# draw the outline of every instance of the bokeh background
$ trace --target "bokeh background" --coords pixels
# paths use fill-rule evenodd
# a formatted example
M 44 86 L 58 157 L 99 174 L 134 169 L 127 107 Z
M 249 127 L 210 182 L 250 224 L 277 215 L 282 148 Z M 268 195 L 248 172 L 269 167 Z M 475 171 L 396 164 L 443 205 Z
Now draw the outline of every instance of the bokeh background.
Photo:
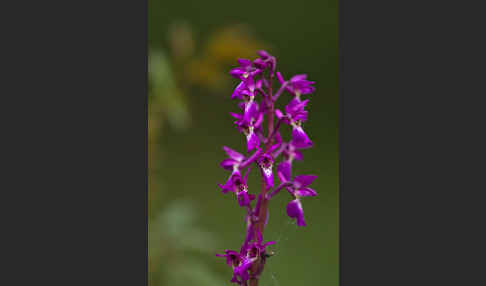
M 255 59 L 257 49 L 265 49 L 277 57 L 277 68 L 287 78 L 299 73 L 307 73 L 310 79 L 316 82 L 316 92 L 310 96 L 309 119 L 305 124 L 305 129 L 315 144 L 314 148 L 303 150 L 304 160 L 294 163 L 294 174 L 315 174 L 319 177 L 312 185 L 319 195 L 314 198 L 303 198 L 303 205 L 308 226 L 300 229 L 286 216 L 285 209 L 289 196 L 284 192 L 271 201 L 269 222 L 263 238 L 279 242 L 272 249 L 277 254 L 268 260 L 260 285 L 265 286 L 325 285 L 338 286 L 338 232 L 338 5 L 337 0 L 305 1 L 177 1 L 149 0 L 148 22 L 149 40 L 149 286 L 204 285 L 230 285 L 231 272 L 222 259 L 214 255 L 226 249 L 239 249 L 244 236 L 244 210 L 238 207 L 233 194 L 222 195 L 217 185 L 227 179 L 229 173 L 219 167 L 219 163 L 225 156 L 221 145 L 226 145 L 244 153 L 245 141 L 234 127 L 228 112 L 237 110 L 235 101 L 230 100 L 231 93 L 238 81 L 228 75 L 229 68 L 235 66 L 237 57 Z M 249 182 L 250 192 L 259 192 L 259 184 L 255 171 Z M 290 97 L 283 95 L 280 100 L 286 102 Z

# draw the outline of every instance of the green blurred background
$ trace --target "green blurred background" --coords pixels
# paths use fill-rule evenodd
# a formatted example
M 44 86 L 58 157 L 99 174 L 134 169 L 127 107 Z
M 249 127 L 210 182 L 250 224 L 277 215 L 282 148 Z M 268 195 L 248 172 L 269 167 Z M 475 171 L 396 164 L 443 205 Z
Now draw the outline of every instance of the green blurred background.
M 312 1 L 175 1 L 149 0 L 148 22 L 149 40 L 149 286 L 202 285 L 230 285 L 231 272 L 222 259 L 214 255 L 226 249 L 239 249 L 244 237 L 244 210 L 238 207 L 234 194 L 222 195 L 216 183 L 224 183 L 229 173 L 218 166 L 224 155 L 222 144 L 245 153 L 245 140 L 234 127 L 228 112 L 237 110 L 235 101 L 230 100 L 231 93 L 238 81 L 228 75 L 229 68 L 236 66 L 237 57 L 256 58 L 256 50 L 264 48 L 277 57 L 277 69 L 287 78 L 299 73 L 307 73 L 310 79 L 316 82 L 316 92 L 309 96 L 309 119 L 304 128 L 315 144 L 314 148 L 303 150 L 304 161 L 295 161 L 293 174 L 315 174 L 319 177 L 312 185 L 319 195 L 314 198 L 303 198 L 303 205 L 308 226 L 299 228 L 286 216 L 285 207 L 290 197 L 284 192 L 271 201 L 269 223 L 264 234 L 264 240 L 278 240 L 273 250 L 277 254 L 269 259 L 260 282 L 260 286 L 311 285 L 338 286 L 338 30 L 338 5 L 336 0 Z M 249 179 L 250 192 L 259 192 L 259 183 L 255 171 Z M 288 95 L 280 98 L 285 104 L 289 99 Z

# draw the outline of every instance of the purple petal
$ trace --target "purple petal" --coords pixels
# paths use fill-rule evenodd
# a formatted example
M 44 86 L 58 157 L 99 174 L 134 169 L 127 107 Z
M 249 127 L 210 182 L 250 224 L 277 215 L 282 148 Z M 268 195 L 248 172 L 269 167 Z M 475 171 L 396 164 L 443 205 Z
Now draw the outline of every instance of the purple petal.
M 276 244 L 276 242 L 274 241 L 269 241 L 262 245 L 264 248 L 267 246 Z
M 223 146 L 223 148 L 226 153 L 230 158 L 235 160 L 236 161 L 240 162 L 246 157 L 240 153 L 226 146 Z
M 242 78 L 241 77 L 246 71 L 241 68 L 237 67 L 239 68 L 235 68 L 231 70 L 230 70 L 229 74 L 234 77 L 238 79 Z
M 220 164 L 221 167 L 226 170 L 231 171 L 232 171 L 234 167 L 234 166 L 239 162 L 235 160 L 230 158 L 226 158 L 228 159 L 224 159 Z
M 262 169 L 266 185 L 266 189 L 268 190 L 268 189 L 273 187 L 273 173 L 272 168 L 265 168 L 263 167 Z
M 239 63 L 241 67 L 245 68 L 249 66 L 251 66 L 252 62 L 251 61 L 247 59 L 240 58 L 238 59 L 238 63 Z
M 282 142 L 278 142 L 276 143 L 271 146 L 270 147 L 267 151 L 268 153 L 272 153 L 280 147 L 281 143 Z
M 254 101 L 253 101 L 246 103 L 243 119 L 244 117 L 245 122 L 250 123 L 252 118 L 257 118 L 259 114 L 258 113 L 258 103 Z
M 261 79 L 259 79 L 256 83 L 256 88 L 258 89 L 262 89 L 262 87 L 263 83 Z
M 237 193 L 237 198 L 240 206 L 248 206 L 250 203 L 250 198 L 247 192 L 245 191 L 241 191 Z
M 257 54 L 263 59 L 266 59 L 272 56 L 267 52 L 264 50 L 259 50 L 258 52 L 257 50 Z
M 284 116 L 282 112 L 283 111 L 281 111 L 278 109 L 276 109 L 275 112 L 276 117 L 279 119 L 283 118 Z
M 307 121 L 308 116 L 308 112 L 304 110 L 303 110 L 301 111 L 300 111 L 293 116 L 292 117 L 293 120 L 298 121 L 304 122 Z
M 239 178 L 241 178 L 241 175 L 238 169 L 232 172 L 232 173 L 229 177 L 225 185 L 218 184 L 218 185 L 222 190 L 223 193 L 227 193 L 229 191 L 234 191 L 235 187 L 234 182 Z
M 285 108 L 286 112 L 292 111 L 294 108 L 296 106 L 302 102 L 299 98 L 295 97 L 294 96 L 290 102 L 289 102 Z
M 295 146 L 297 148 L 302 149 L 311 147 L 314 143 L 309 139 L 307 135 L 300 126 L 294 126 L 293 130 L 292 131 L 292 139 L 291 144 Z
M 240 114 L 238 114 L 233 112 L 229 112 L 230 115 L 235 118 L 239 120 L 240 120 L 244 117 Z
M 218 186 L 222 189 L 222 193 L 225 194 L 230 191 L 233 191 L 234 187 L 233 183 L 231 179 L 232 176 L 230 176 L 226 183 L 224 184 L 226 185 L 218 184 Z
M 231 250 L 225 250 L 225 254 L 216 254 L 216 256 L 220 257 L 224 257 L 226 258 L 226 262 L 230 267 L 238 265 L 241 259 L 240 260 L 240 255 L 238 252 Z
M 252 262 L 251 260 L 245 257 L 239 266 L 234 268 L 234 274 L 239 275 L 243 282 L 249 280 L 249 276 L 248 271 L 251 266 Z
M 265 61 L 260 58 L 258 58 L 254 60 L 253 63 L 258 69 L 265 69 L 267 65 Z
M 249 75 L 251 76 L 248 76 L 248 78 L 244 79 L 245 85 L 248 90 L 253 91 L 256 87 L 255 81 L 253 76 Z
M 303 80 L 304 80 L 308 77 L 307 76 L 306 74 L 299 74 L 297 75 L 296 75 L 292 77 L 291 76 L 290 82 L 297 82 Z
M 304 218 L 303 209 L 301 203 L 298 199 L 297 199 L 290 201 L 287 206 L 286 210 L 289 217 L 294 218 L 297 220 L 297 225 L 300 226 L 306 226 L 305 220 Z
M 303 157 L 302 152 L 299 151 L 299 150 L 295 150 L 293 151 L 294 159 L 299 160 L 303 160 Z
M 260 141 L 257 135 L 256 135 L 253 131 L 246 136 L 247 138 L 247 148 L 248 152 L 252 150 L 258 146 L 259 146 L 260 142 Z
M 242 99 L 241 94 L 240 96 L 240 92 L 244 89 L 245 85 L 245 84 L 242 80 L 237 86 L 233 92 L 231 99 L 236 99 L 234 98 Z
M 309 100 L 300 101 L 296 98 L 294 98 L 285 108 L 286 113 L 290 115 L 294 121 L 300 120 L 302 121 L 306 121 L 307 119 L 307 113 L 304 109 Z
M 291 166 L 290 162 L 285 160 L 285 161 L 280 162 L 277 167 L 277 175 L 282 183 L 289 181 L 291 177 Z
M 276 72 L 277 79 L 278 79 L 281 84 L 283 84 L 285 81 L 281 73 L 280 72 Z
M 307 187 L 309 185 L 318 177 L 314 175 L 299 175 L 294 178 L 294 183 L 295 183 L 297 188 Z
M 263 112 L 259 112 L 256 119 L 255 123 L 253 124 L 257 129 L 260 126 L 264 118 L 264 116 Z
M 310 188 L 303 188 L 296 191 L 294 192 L 299 196 L 317 196 L 317 195 L 316 191 Z

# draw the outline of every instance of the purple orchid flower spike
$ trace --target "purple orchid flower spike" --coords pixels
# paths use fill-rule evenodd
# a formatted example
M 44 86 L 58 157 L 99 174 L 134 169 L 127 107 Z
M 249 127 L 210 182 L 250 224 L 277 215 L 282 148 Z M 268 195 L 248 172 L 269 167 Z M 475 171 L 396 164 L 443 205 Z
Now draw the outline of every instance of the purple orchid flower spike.
M 307 76 L 303 74 L 293 76 L 286 81 L 281 73 L 276 71 L 276 58 L 264 50 L 258 52 L 259 58 L 252 61 L 245 59 L 238 59 L 239 66 L 230 71 L 231 75 L 241 80 L 233 92 L 231 98 L 239 100 L 238 105 L 241 113 L 230 113 L 235 119 L 234 123 L 239 132 L 243 133 L 246 138 L 247 152 L 254 150 L 252 155 L 245 155 L 225 146 L 223 148 L 227 156 L 220 164 L 222 168 L 232 172 L 224 185 L 218 184 L 223 193 L 233 192 L 237 199 L 239 206 L 245 209 L 246 234 L 239 253 L 232 250 L 226 250 L 224 254 L 216 255 L 226 258 L 226 263 L 234 270 L 231 282 L 245 286 L 256 286 L 267 260 L 274 253 L 266 251 L 267 246 L 275 244 L 274 240 L 263 243 L 263 232 L 269 220 L 269 200 L 283 189 L 287 190 L 293 199 L 286 206 L 287 215 L 296 220 L 298 226 L 306 226 L 301 200 L 303 196 L 317 196 L 316 192 L 308 186 L 315 180 L 316 176 L 310 175 L 300 175 L 292 179 L 292 165 L 294 160 L 303 160 L 303 154 L 298 150 L 312 147 L 313 143 L 302 128 L 302 123 L 307 121 L 309 112 L 305 109 L 309 100 L 301 100 L 300 96 L 314 92 L 314 82 L 307 80 Z M 247 181 L 253 162 L 257 166 L 263 179 L 261 191 L 258 196 L 249 193 L 249 187 Z M 285 90 L 294 96 L 287 104 L 283 112 L 275 108 L 276 101 Z M 290 141 L 284 141 L 278 129 L 285 124 L 292 127 Z M 281 85 L 277 92 L 273 92 L 273 79 L 276 76 Z M 274 183 L 274 172 L 280 180 L 279 186 Z M 275 124 L 273 115 L 278 119 Z M 282 154 L 283 160 L 277 160 Z M 268 127 L 268 131 L 264 130 L 263 126 Z M 264 119 L 269 120 L 263 124 Z

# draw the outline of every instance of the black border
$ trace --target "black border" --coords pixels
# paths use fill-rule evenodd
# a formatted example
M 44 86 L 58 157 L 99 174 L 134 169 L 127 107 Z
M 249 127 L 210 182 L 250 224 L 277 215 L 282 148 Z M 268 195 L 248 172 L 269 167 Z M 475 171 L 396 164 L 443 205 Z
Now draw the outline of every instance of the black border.
M 486 281 L 474 260 L 485 239 L 476 226 L 483 225 L 484 212 L 483 199 L 476 198 L 478 189 L 484 190 L 484 182 L 478 174 L 484 157 L 484 139 L 479 139 L 484 132 L 484 112 L 478 96 L 486 94 L 483 80 L 478 80 L 478 75 L 485 73 L 475 69 L 480 61 L 484 65 L 484 44 L 480 44 L 478 35 L 483 33 L 484 17 L 479 15 L 479 7 L 432 1 L 362 1 L 340 0 L 340 257 L 340 284 L 344 286 L 355 285 L 481 285 Z
M 21 30 L 13 33 L 14 38 L 4 38 L 4 43 L 14 47 L 7 55 L 14 61 L 7 74 L 18 75 L 18 81 L 9 80 L 12 90 L 3 93 L 18 102 L 6 105 L 11 109 L 18 107 L 12 118 L 20 123 L 12 134 L 4 133 L 5 138 L 12 138 L 16 143 L 9 150 L 15 157 L 9 169 L 19 171 L 8 190 L 18 198 L 4 201 L 15 207 L 9 214 L 20 218 L 13 229 L 4 229 L 2 233 L 12 235 L 17 245 L 8 244 L 15 253 L 7 264 L 19 269 L 13 280 L 34 279 L 35 283 L 58 285 L 147 285 L 147 186 L 147 1 L 112 2 L 100 1 L 85 1 L 56 5 L 47 2 L 33 6 L 25 4 L 17 10 L 22 14 L 17 16 L 14 10 L 5 10 L 13 15 Z

